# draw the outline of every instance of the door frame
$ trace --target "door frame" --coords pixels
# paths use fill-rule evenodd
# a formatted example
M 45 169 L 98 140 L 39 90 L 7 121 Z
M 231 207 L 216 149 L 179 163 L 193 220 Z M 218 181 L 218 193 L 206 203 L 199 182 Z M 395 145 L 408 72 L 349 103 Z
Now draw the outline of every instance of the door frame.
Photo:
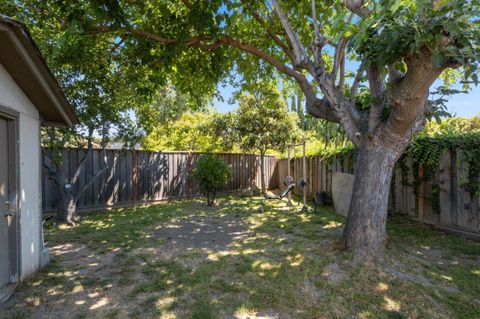
M 9 176 L 8 195 L 9 206 L 8 210 L 14 213 L 14 216 L 9 217 L 9 245 L 10 273 L 10 284 L 15 284 L 19 282 L 20 274 L 20 260 L 19 229 L 20 231 L 19 222 L 20 217 L 19 196 L 19 147 L 18 143 L 19 131 L 19 112 L 15 111 L 10 108 L 0 105 L 0 117 L 7 120 L 8 138 L 8 148 L 9 152 L 8 165 Z M 0 203 L 2 206 L 2 212 L 4 208 L 3 203 Z

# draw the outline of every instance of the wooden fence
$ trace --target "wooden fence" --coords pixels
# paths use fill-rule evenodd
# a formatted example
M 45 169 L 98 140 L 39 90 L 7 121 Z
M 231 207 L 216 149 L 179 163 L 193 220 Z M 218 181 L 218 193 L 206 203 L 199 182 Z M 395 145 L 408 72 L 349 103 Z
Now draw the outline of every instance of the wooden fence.
M 404 214 L 423 223 L 434 225 L 443 229 L 480 238 L 480 196 L 468 193 L 462 186 L 466 173 L 466 164 L 461 153 L 452 150 L 443 154 L 438 168 L 430 171 L 422 167 L 415 167 L 411 160 L 407 160 L 404 165 L 397 165 L 392 182 L 389 204 L 390 212 Z M 348 158 L 327 163 L 319 156 L 307 157 L 307 194 L 312 197 L 316 192 L 325 191 L 331 199 L 332 185 L 332 173 L 336 171 L 353 174 L 354 158 Z M 290 163 L 290 173 L 296 182 L 302 175 L 303 158 L 293 158 Z M 288 160 L 282 159 L 277 161 L 277 181 L 282 182 L 287 173 Z M 301 189 L 296 189 L 297 194 L 301 194 Z
M 476 194 L 470 194 L 462 185 L 466 182 L 467 166 L 462 153 L 452 150 L 443 154 L 437 169 L 429 169 L 421 167 L 414 167 L 411 161 L 407 161 L 403 168 L 397 167 L 393 181 L 390 205 L 392 211 L 405 213 L 421 222 L 460 232 L 472 232 L 480 234 L 480 196 Z
M 78 207 L 79 211 L 90 211 L 109 207 L 130 206 L 136 203 L 148 203 L 166 199 L 185 198 L 200 195 L 200 190 L 197 182 L 191 177 L 191 172 L 201 154 L 184 152 L 162 152 L 107 150 L 107 165 L 105 164 L 101 150 L 93 150 L 88 156 L 82 169 L 76 188 L 80 189 L 87 183 L 95 173 L 104 167 L 108 166 L 107 170 L 96 179 L 79 198 Z M 259 166 L 259 156 L 248 154 L 217 154 L 227 163 L 231 166 L 231 177 L 222 193 L 236 193 L 254 186 L 261 187 L 261 176 Z M 55 210 L 59 199 L 57 185 L 48 178 L 48 173 L 43 172 L 42 205 L 43 212 L 51 212 Z M 65 176 L 72 177 L 85 151 L 81 149 L 67 149 L 63 154 Z M 276 187 L 278 174 L 274 173 L 276 160 L 274 156 L 265 156 L 265 178 L 267 187 Z M 55 166 L 46 154 L 42 160 L 51 167 Z
M 78 208 L 83 211 L 96 210 L 107 207 L 130 206 L 136 203 L 148 203 L 166 199 L 185 198 L 201 195 L 198 184 L 190 175 L 201 153 L 131 151 L 107 150 L 108 168 L 87 190 L 79 199 Z M 430 172 L 421 167 L 417 168 L 409 161 L 395 169 L 389 202 L 390 212 L 395 213 L 403 213 L 421 222 L 456 231 L 480 234 L 480 199 L 478 194 L 473 196 L 462 187 L 466 166 L 461 153 L 452 151 L 444 153 L 437 170 Z M 334 160 L 328 163 L 319 156 L 307 157 L 307 193 L 311 196 L 317 192 L 324 191 L 330 196 L 332 191 L 332 172 L 337 172 L 353 173 L 354 159 L 348 157 L 342 160 Z M 254 185 L 260 188 L 259 156 L 240 154 L 219 154 L 232 168 L 232 174 L 223 193 L 239 192 Z M 302 158 L 293 158 L 290 163 L 285 159 L 277 160 L 272 156 L 265 156 L 266 184 L 269 188 L 283 187 L 283 180 L 290 164 L 290 174 L 296 182 L 302 176 Z M 105 166 L 100 150 L 94 150 L 87 158 L 76 187 L 81 188 L 100 169 Z M 43 212 L 55 211 L 58 200 L 57 187 L 44 172 L 43 183 Z M 73 174 L 84 151 L 77 149 L 64 150 L 64 172 L 67 177 Z M 44 161 L 52 167 L 52 162 L 45 156 Z M 300 194 L 301 188 L 294 191 Z
M 306 162 L 307 166 L 307 195 L 312 196 L 317 192 L 323 191 L 330 195 L 332 190 L 332 172 L 344 172 L 353 174 L 353 158 L 347 158 L 343 160 L 334 160 L 330 162 L 324 161 L 321 156 L 312 156 L 307 158 Z M 292 158 L 290 164 L 290 174 L 296 182 L 303 176 L 303 158 Z M 283 180 L 288 174 L 288 159 L 281 159 L 277 161 L 277 171 L 278 175 L 277 179 L 283 186 Z M 301 194 L 302 190 L 296 187 L 293 191 L 297 194 Z

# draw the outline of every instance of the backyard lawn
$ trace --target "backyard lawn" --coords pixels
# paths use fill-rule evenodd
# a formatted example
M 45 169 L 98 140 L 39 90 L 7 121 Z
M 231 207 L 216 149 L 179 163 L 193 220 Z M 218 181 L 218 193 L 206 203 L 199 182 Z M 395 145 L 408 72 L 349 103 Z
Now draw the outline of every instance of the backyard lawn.
M 222 197 L 216 207 L 207 207 L 200 201 L 178 201 L 132 209 L 123 209 L 86 215 L 79 227 L 58 229 L 51 226 L 45 235 L 53 258 L 49 266 L 22 284 L 8 302 L 0 306 L 0 318 L 271 318 L 480 318 L 480 244 L 438 232 L 426 226 L 398 218 L 389 222 L 387 259 L 382 268 L 351 268 L 348 254 L 338 250 L 338 242 L 341 235 L 343 219 L 327 208 L 317 213 L 299 214 L 299 206 L 289 208 L 280 202 L 269 202 L 265 214 L 258 213 L 259 198 Z

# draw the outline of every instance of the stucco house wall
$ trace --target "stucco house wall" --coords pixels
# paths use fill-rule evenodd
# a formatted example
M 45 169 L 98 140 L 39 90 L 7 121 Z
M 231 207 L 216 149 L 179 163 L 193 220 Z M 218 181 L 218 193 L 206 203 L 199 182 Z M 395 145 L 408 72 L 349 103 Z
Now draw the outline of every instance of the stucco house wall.
M 0 105 L 8 108 L 19 113 L 18 123 L 19 127 L 18 131 L 19 173 L 19 208 L 18 212 L 19 216 L 20 266 L 20 279 L 22 279 L 38 270 L 40 265 L 40 251 L 41 245 L 40 241 L 41 219 L 41 199 L 40 138 L 40 117 L 37 109 L 28 98 L 6 70 L 0 63 Z

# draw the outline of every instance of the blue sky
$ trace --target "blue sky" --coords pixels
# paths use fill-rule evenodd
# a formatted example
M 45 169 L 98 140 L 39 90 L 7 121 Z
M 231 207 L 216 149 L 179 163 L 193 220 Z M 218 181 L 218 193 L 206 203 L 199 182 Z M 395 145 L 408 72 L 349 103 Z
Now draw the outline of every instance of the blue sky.
M 447 104 L 448 109 L 450 113 L 458 116 L 465 117 L 472 117 L 476 115 L 480 115 L 480 86 L 478 87 L 473 87 L 469 93 L 465 94 L 459 94 L 451 96 Z

